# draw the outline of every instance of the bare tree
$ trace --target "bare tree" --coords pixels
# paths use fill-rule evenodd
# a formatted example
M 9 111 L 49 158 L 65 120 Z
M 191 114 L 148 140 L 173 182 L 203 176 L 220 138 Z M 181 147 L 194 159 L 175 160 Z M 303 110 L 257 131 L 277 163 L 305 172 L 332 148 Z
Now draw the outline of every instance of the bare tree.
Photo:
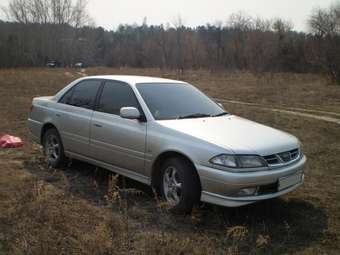
M 312 46 L 310 58 L 313 64 L 320 67 L 325 71 L 326 71 L 333 81 L 340 85 L 340 17 L 340 2 L 332 5 L 326 9 L 314 9 L 308 21 L 309 26 L 311 31 L 316 37 Z
M 88 25 L 91 21 L 88 14 L 86 10 L 87 2 L 86 0 L 11 0 L 8 7 L 6 11 L 9 17 L 16 22 L 23 23 L 57 24 L 61 25 L 66 24 L 71 25 L 77 27 Z
M 270 31 L 272 27 L 272 21 L 267 19 L 264 19 L 260 17 L 255 17 L 257 18 L 253 19 L 254 26 L 254 30 L 264 32 Z
M 338 2 L 327 9 L 323 9 L 319 8 L 314 9 L 308 21 L 308 24 L 311 31 L 313 33 L 320 37 L 333 36 L 339 35 L 340 33 L 340 2 Z
M 230 61 L 233 68 L 239 69 L 243 69 L 247 68 L 247 63 L 246 54 L 245 50 L 248 37 L 248 32 L 253 30 L 253 17 L 243 12 L 237 12 L 239 13 L 234 13 L 230 15 L 227 23 L 227 28 L 231 30 L 232 34 L 230 40 L 230 44 L 227 50 L 232 53 L 230 57 Z
M 80 27 L 84 25 L 94 25 L 94 21 L 91 18 L 87 12 L 86 8 L 88 3 L 87 0 L 78 0 L 74 6 L 73 5 L 72 14 L 72 20 L 71 24 L 76 27 Z
M 180 15 L 179 15 L 175 17 L 172 23 L 175 28 L 176 32 L 176 66 L 178 74 L 178 76 L 184 72 L 184 54 L 183 56 L 182 34 L 185 27 L 184 28 L 183 20 Z
M 253 29 L 253 17 L 243 12 L 237 12 L 239 13 L 234 13 L 230 15 L 228 20 L 227 22 L 227 26 L 233 29 L 243 31 L 248 31 L 252 29 Z
M 272 21 L 272 27 L 273 31 L 278 33 L 280 34 L 284 34 L 292 30 L 293 30 L 294 27 L 292 22 L 290 21 L 279 18 L 277 18 Z
M 161 50 L 162 57 L 161 66 L 162 68 L 166 68 L 169 67 L 170 50 L 169 49 L 169 33 L 165 32 L 168 28 L 168 26 L 165 30 L 163 25 L 161 25 L 159 31 L 158 36 L 156 42 L 159 47 Z
M 0 5 L 0 20 L 1 20 L 3 16 L 3 19 L 7 19 L 7 20 L 11 19 L 9 17 L 8 11 L 8 7 L 7 9 L 6 6 L 4 6 Z
M 22 0 L 12 0 L 9 4 L 9 10 L 8 12 L 12 19 L 17 22 L 22 23 L 29 23 L 30 18 L 29 16 L 28 5 L 28 1 Z

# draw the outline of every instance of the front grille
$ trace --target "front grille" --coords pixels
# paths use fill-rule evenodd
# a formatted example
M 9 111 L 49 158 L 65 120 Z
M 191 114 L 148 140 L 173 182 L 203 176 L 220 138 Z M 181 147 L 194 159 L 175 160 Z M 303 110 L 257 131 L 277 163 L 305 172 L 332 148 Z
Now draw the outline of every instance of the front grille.
M 295 149 L 290 151 L 289 151 L 271 155 L 265 156 L 264 158 L 266 161 L 268 165 L 272 165 L 287 164 L 299 158 L 300 154 L 300 153 L 299 149 Z
M 271 156 L 266 156 L 264 157 L 268 165 L 273 165 L 278 164 L 280 163 L 279 158 L 275 155 L 269 155 Z

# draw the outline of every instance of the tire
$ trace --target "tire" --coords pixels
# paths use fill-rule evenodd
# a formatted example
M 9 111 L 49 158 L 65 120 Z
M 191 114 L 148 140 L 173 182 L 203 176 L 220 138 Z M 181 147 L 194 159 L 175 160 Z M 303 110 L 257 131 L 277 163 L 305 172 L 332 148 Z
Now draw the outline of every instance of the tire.
M 43 137 L 43 141 L 44 155 L 46 156 L 48 164 L 53 168 L 60 168 L 66 165 L 66 157 L 64 153 L 64 148 L 62 142 L 62 141 L 58 132 L 55 128 L 50 128 L 44 133 Z
M 200 200 L 201 190 L 199 178 L 196 171 L 187 160 L 177 157 L 175 158 L 170 158 L 164 162 L 161 168 L 161 173 L 160 188 L 162 196 L 166 200 L 170 207 L 170 210 L 176 213 L 185 214 L 190 214 L 194 206 L 194 205 L 198 204 Z

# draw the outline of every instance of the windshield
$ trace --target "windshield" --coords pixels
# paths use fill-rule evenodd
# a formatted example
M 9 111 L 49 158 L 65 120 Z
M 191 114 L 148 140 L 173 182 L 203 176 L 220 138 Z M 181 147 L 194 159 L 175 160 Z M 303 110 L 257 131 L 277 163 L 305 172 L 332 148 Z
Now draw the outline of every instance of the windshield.
M 184 119 L 187 118 L 196 118 L 220 116 L 226 113 L 221 107 L 200 91 L 191 85 L 183 83 L 138 83 L 136 86 L 152 114 L 156 120 Z

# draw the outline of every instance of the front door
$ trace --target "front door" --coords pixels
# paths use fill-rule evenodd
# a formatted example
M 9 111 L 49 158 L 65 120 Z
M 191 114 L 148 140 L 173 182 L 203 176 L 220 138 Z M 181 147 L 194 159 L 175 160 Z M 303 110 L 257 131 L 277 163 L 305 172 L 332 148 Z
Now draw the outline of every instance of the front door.
M 103 88 L 96 108 L 93 114 L 91 126 L 91 136 L 90 140 L 92 157 L 101 161 L 144 175 L 145 144 L 147 123 L 136 120 L 131 120 L 120 118 L 120 109 L 123 107 L 135 107 L 141 111 L 138 101 L 131 87 L 127 84 L 117 81 L 106 81 Z

